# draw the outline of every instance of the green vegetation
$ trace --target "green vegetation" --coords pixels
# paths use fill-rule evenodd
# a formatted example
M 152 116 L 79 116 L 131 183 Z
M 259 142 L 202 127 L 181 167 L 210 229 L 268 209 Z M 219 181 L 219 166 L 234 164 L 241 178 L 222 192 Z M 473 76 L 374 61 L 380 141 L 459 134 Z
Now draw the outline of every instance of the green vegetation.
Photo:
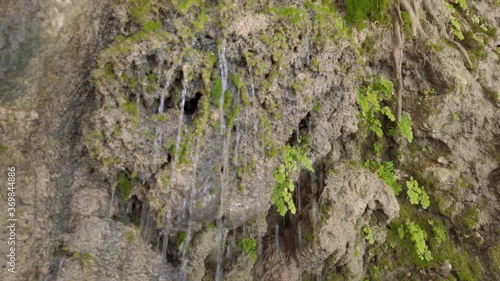
M 4 152 L 8 150 L 8 146 L 2 145 L 0 145 L 0 152 Z
M 380 79 L 372 83 L 367 87 L 363 87 L 358 93 L 358 102 L 361 108 L 361 116 L 363 117 L 362 121 L 368 126 L 368 128 L 380 138 L 383 136 L 382 124 L 380 120 L 380 115 L 384 115 L 392 121 L 396 120 L 389 107 L 383 105 L 383 101 L 389 101 L 392 97 L 392 93 L 393 83 L 382 77 Z
M 296 210 L 293 200 L 293 192 L 295 187 L 291 177 L 300 167 L 301 164 L 308 170 L 312 172 L 313 170 L 309 161 L 306 155 L 307 150 L 305 145 L 299 148 L 293 147 L 289 145 L 285 145 L 283 152 L 282 164 L 275 170 L 273 176 L 276 182 L 273 192 L 272 199 L 280 215 L 283 216 L 289 211 L 293 214 L 295 214 Z
M 128 243 L 132 243 L 135 239 L 135 236 L 133 231 L 129 231 L 125 233 L 125 238 Z
M 365 168 L 369 169 L 374 170 L 377 176 L 384 181 L 387 185 L 391 187 L 394 192 L 397 197 L 402 190 L 401 186 L 398 184 L 397 179 L 395 175 L 394 167 L 393 163 L 388 161 L 380 163 L 378 162 L 372 162 L 368 160 L 363 164 Z
M 212 88 L 211 92 L 212 102 L 217 106 L 219 106 L 220 102 L 220 99 L 222 95 L 222 82 L 221 78 L 217 77 Z
M 255 262 L 257 258 L 257 251 L 256 253 L 257 242 L 255 239 L 249 238 L 243 238 L 240 240 L 240 244 L 243 248 L 246 253 L 251 257 L 252 261 L 254 261 Z
M 147 21 L 149 22 L 145 23 L 143 27 L 145 32 L 152 32 L 157 31 L 161 29 L 161 23 L 157 21 Z
M 363 232 L 365 240 L 368 241 L 369 244 L 373 244 L 375 241 L 375 240 L 372 229 L 369 227 L 363 227 Z
M 121 172 L 118 177 L 118 189 L 121 191 L 123 200 L 127 200 L 130 197 L 132 189 L 132 183 L 128 177 L 124 172 Z
M 429 220 L 428 223 L 432 226 L 435 237 L 436 242 L 438 246 L 444 242 L 446 238 L 446 233 L 444 228 L 440 225 L 435 225 L 433 220 Z
M 392 5 L 392 1 L 388 0 L 373 1 L 369 0 L 345 0 L 346 12 L 345 19 L 348 23 L 353 25 L 360 29 L 366 27 L 365 21 L 368 20 L 378 23 L 382 25 L 386 25 L 390 24 L 392 18 L 390 14 L 390 9 Z
M 180 248 L 184 245 L 183 244 L 186 240 L 187 236 L 187 232 L 185 231 L 180 231 L 178 235 L 176 244 L 178 249 L 182 249 Z
M 416 205 L 421 204 L 422 208 L 426 209 L 430 206 L 430 201 L 429 197 L 425 191 L 425 190 L 420 187 L 419 186 L 417 181 L 412 177 L 411 177 L 409 181 L 406 182 L 407 190 L 407 194 L 411 204 Z
M 412 143 L 413 139 L 413 131 L 412 129 L 413 123 L 409 116 L 406 114 L 402 114 L 401 119 L 401 120 L 398 124 L 399 130 L 402 136 L 410 143 Z
M 285 18 L 289 19 L 292 24 L 298 24 L 302 22 L 307 16 L 307 12 L 304 10 L 300 8 L 298 8 L 294 6 L 286 6 L 288 7 L 278 8 L 273 8 L 269 9 L 269 12 L 279 17 L 280 18 Z
M 414 249 L 420 259 L 428 262 L 432 260 L 432 256 L 426 242 L 428 237 L 426 232 L 417 224 L 411 220 L 407 220 L 405 227 L 398 228 L 398 232 L 400 239 L 404 239 L 407 235 L 414 245 Z
M 304 4 L 305 8 L 313 15 L 312 20 L 312 30 L 310 30 L 312 41 L 316 50 L 320 50 L 325 46 L 327 41 L 342 37 L 347 32 L 343 20 L 335 11 L 334 3 L 329 1 L 316 1 L 319 3 L 312 3 L 312 1 L 305 1 Z M 317 58 L 313 58 L 311 62 L 314 70 L 319 72 L 319 63 Z
M 134 116 L 138 116 L 138 110 L 134 102 L 130 101 L 123 103 L 121 105 L 122 110 L 125 112 Z

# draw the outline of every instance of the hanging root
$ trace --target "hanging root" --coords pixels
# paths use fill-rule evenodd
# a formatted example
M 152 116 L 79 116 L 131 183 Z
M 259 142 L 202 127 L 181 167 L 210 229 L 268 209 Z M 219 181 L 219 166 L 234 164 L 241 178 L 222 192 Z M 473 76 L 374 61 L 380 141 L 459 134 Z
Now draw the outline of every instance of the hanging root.
M 397 98 L 397 121 L 399 122 L 401 121 L 402 103 L 402 93 L 403 89 L 402 74 L 402 56 L 403 40 L 401 34 L 401 26 L 402 22 L 399 5 L 395 4 L 393 8 L 394 12 L 393 21 L 394 34 L 393 47 L 392 58 L 393 56 L 393 68 L 395 72 L 396 76 L 395 87 Z
M 417 32 L 422 38 L 426 38 L 426 34 L 422 27 L 420 23 L 420 19 L 419 19 L 417 7 L 415 1 L 416 0 L 410 0 L 411 4 L 406 0 L 400 0 L 399 5 L 396 2 L 395 5 L 397 7 L 401 6 L 409 15 L 411 19 L 412 23 L 411 24 L 412 34 L 415 38 L 417 36 Z
M 423 3 L 424 9 L 426 12 L 430 17 L 438 26 L 441 37 L 445 39 L 448 42 L 454 45 L 460 52 L 463 56 L 466 62 L 469 69 L 473 69 L 473 65 L 471 60 L 467 52 L 463 46 L 461 44 L 456 41 L 451 39 L 446 31 L 446 27 L 438 21 L 436 16 L 433 11 L 429 2 L 429 0 L 424 0 Z

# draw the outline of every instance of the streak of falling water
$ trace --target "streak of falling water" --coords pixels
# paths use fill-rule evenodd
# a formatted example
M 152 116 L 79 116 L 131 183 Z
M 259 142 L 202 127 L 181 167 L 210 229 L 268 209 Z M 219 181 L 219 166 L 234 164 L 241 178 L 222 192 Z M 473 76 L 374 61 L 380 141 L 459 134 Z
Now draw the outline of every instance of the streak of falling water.
M 302 221 L 300 221 L 297 223 L 298 243 L 298 248 L 301 248 L 302 244 Z
M 217 228 L 221 230 L 217 230 L 216 242 L 218 246 L 217 261 L 216 273 L 216 277 L 215 280 L 217 281 L 221 281 L 222 279 L 223 274 L 222 269 L 222 260 L 224 244 L 222 234 L 222 226 L 223 227 L 222 223 L 222 219 L 218 219 L 217 222 Z
M 164 128 L 164 124 L 159 124 L 159 128 L 157 128 L 155 136 L 154 149 L 154 163 L 158 165 L 159 151 L 163 141 Z M 165 87 L 161 94 L 160 100 L 160 104 L 158 110 L 158 114 L 163 114 L 164 112 L 165 100 L 166 91 L 167 92 L 170 85 L 170 80 L 172 75 L 172 71 L 167 74 L 166 82 L 165 83 Z
M 235 141 L 234 154 L 233 152 L 234 158 L 234 163 L 233 161 L 234 167 L 239 168 L 239 147 L 241 135 L 240 134 L 240 129 L 236 121 L 240 118 L 236 117 L 235 122 L 236 136 Z M 235 221 L 233 218 L 233 226 L 232 224 L 233 233 L 231 241 L 231 256 L 230 256 L 233 267 L 234 266 L 236 262 L 236 228 Z M 236 105 L 238 105 L 239 107 L 240 99 L 240 91 L 238 90 L 235 99 L 236 97 Z M 231 193 L 234 192 L 235 187 L 237 186 L 233 186 Z M 230 198 L 232 197 L 231 195 Z
M 131 213 L 133 204 L 132 200 L 131 202 L 130 200 L 127 204 L 127 215 Z
M 165 225 L 163 233 L 163 237 L 162 254 L 162 260 L 165 265 L 168 262 L 167 259 L 168 237 L 169 233 L 168 228 L 168 224 L 170 219 L 171 213 L 170 209 L 169 208 L 166 215 L 165 224 Z
M 276 223 L 275 228 L 275 243 L 276 249 L 279 249 L 279 225 L 280 224 Z
M 113 216 L 112 215 L 113 206 L 114 202 L 115 193 L 116 187 L 113 187 L 112 193 L 109 205 L 108 214 L 109 217 Z
M 317 223 L 317 203 L 316 198 L 313 198 L 312 201 L 312 214 L 313 230 L 316 227 Z
M 140 223 L 140 229 L 143 230 L 145 225 L 146 217 L 146 210 L 148 206 L 147 203 L 144 203 L 142 206 L 141 210 Z
M 193 173 L 190 178 L 190 182 L 188 183 L 186 193 L 189 197 L 188 214 L 189 217 L 188 222 L 188 227 L 186 233 L 186 238 L 181 248 L 182 252 L 182 257 L 180 271 L 180 280 L 184 281 L 188 280 L 187 275 L 186 269 L 189 261 L 188 252 L 192 238 L 193 234 L 192 226 L 193 224 L 192 220 L 193 216 L 193 207 L 195 204 L 194 196 L 194 192 L 196 185 L 196 180 L 200 148 L 201 144 L 197 137 L 196 142 L 195 151 L 195 155 L 193 163 Z
M 226 56 L 226 41 L 224 38 L 221 44 L 221 50 L 219 54 L 219 66 L 221 77 L 222 94 L 219 101 L 220 105 L 219 110 L 219 117 L 221 120 L 220 127 L 221 125 L 221 135 L 224 140 L 223 145 L 223 171 L 221 175 L 220 205 L 219 211 L 221 212 L 220 217 L 217 221 L 217 242 L 218 248 L 216 273 L 215 280 L 218 281 L 222 280 L 223 275 L 222 268 L 223 251 L 224 247 L 223 226 L 224 198 L 227 171 L 228 169 L 228 138 L 226 135 L 226 121 L 224 117 L 224 107 L 225 93 L 227 89 L 228 68 Z
M 253 112 L 252 113 L 252 119 L 254 120 L 253 125 L 253 129 L 255 134 L 254 137 L 255 163 L 258 163 L 258 155 L 261 155 L 263 157 L 264 152 L 262 146 L 259 146 L 259 124 L 257 121 L 258 119 L 256 113 L 258 107 L 256 98 L 255 87 L 253 76 L 252 68 L 250 66 L 249 70 L 249 74 L 251 82 L 251 86 L 250 97 L 252 101 Z M 262 243 L 263 233 L 259 228 L 257 238 L 257 256 L 259 260 L 262 256 Z M 258 165 L 256 173 L 257 177 L 257 183 L 261 184 L 262 177 L 261 173 L 262 167 L 261 165 Z M 258 192 L 257 210 L 261 210 L 261 203 L 264 199 L 263 198 L 263 192 Z
M 179 158 L 179 152 L 182 130 L 185 104 L 188 85 L 187 80 L 183 80 L 183 88 L 181 94 L 180 112 L 179 116 L 178 129 L 175 143 L 174 160 L 172 165 L 171 184 L 172 189 L 175 185 L 177 180 L 177 176 L 176 174 L 177 170 L 177 166 Z M 168 246 L 168 239 L 169 231 L 168 227 L 170 216 L 170 210 L 169 208 L 165 216 L 164 221 L 165 225 L 163 233 L 164 237 L 164 241 L 162 249 L 162 259 L 165 264 L 168 262 L 166 253 Z M 168 204 L 168 202 L 165 203 Z

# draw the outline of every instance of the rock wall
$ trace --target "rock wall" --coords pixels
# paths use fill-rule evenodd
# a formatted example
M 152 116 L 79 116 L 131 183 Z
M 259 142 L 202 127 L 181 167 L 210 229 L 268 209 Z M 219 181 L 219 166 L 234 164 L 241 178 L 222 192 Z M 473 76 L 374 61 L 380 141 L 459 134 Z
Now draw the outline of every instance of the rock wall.
M 0 3 L 0 138 L 1 169 L 17 167 L 18 271 L 15 276 L 3 270 L 1 280 L 213 280 L 218 275 L 225 280 L 312 280 L 320 275 L 325 280 L 406 280 L 492 280 L 500 278 L 498 216 L 500 151 L 499 78 L 499 3 L 494 1 L 380 1 L 376 12 L 352 1 L 162 1 L 123 0 L 115 1 L 28 1 Z M 411 121 L 409 138 L 398 115 L 398 93 L 403 116 Z M 6 222 L 6 210 L 0 216 Z

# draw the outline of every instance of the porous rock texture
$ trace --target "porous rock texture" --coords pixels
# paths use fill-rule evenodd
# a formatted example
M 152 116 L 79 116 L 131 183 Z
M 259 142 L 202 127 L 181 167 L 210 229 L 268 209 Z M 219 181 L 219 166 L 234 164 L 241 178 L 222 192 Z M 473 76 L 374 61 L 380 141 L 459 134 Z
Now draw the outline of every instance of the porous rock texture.
M 161 1 L 123 0 L 117 1 L 27 0 L 0 2 L 0 146 L 2 182 L 6 182 L 6 167 L 16 166 L 17 263 L 15 276 L 2 267 L 0 280 L 180 280 L 213 280 L 221 251 L 223 280 L 312 280 L 321 274 L 325 280 L 402 280 L 411 277 L 417 280 L 500 280 L 499 219 L 500 174 L 499 49 L 500 4 L 496 0 L 468 1 L 465 9 L 456 1 L 379 1 L 393 20 L 385 23 L 367 19 L 365 28 L 349 21 L 350 1 Z M 393 60 L 394 49 L 401 51 L 402 112 L 411 117 L 414 140 L 410 143 L 400 137 L 394 121 L 380 118 L 384 136 L 376 137 L 367 126 L 357 102 L 357 94 L 381 77 L 397 82 L 397 65 Z M 285 145 L 304 149 L 314 172 L 300 167 L 287 175 L 296 190 L 293 197 L 298 213 L 280 218 L 271 198 Z M 433 261 L 420 260 L 406 228 L 411 220 L 425 231 L 425 244 L 432 253 Z M 404 190 L 397 196 L 370 163 L 390 161 L 395 165 L 395 177 Z M 410 204 L 405 183 L 414 177 L 431 198 L 429 208 Z M 394 32 L 400 24 L 403 43 L 395 49 Z M 465 39 L 459 39 L 451 23 L 456 18 Z M 376 242 L 370 245 L 365 226 L 373 232 Z M 384 102 L 395 113 L 396 97 Z M 2 206 L 0 217 L 3 226 L 8 212 Z M 438 229 L 443 228 L 446 238 L 439 243 Z M 184 115 L 180 116 L 183 90 L 185 95 Z M 0 242 L 4 242 L 8 230 L 2 227 Z M 257 241 L 255 250 L 242 242 Z M 216 244 L 221 238 L 225 243 L 222 252 Z M 0 246 L 0 256 L 5 257 L 7 248 Z

